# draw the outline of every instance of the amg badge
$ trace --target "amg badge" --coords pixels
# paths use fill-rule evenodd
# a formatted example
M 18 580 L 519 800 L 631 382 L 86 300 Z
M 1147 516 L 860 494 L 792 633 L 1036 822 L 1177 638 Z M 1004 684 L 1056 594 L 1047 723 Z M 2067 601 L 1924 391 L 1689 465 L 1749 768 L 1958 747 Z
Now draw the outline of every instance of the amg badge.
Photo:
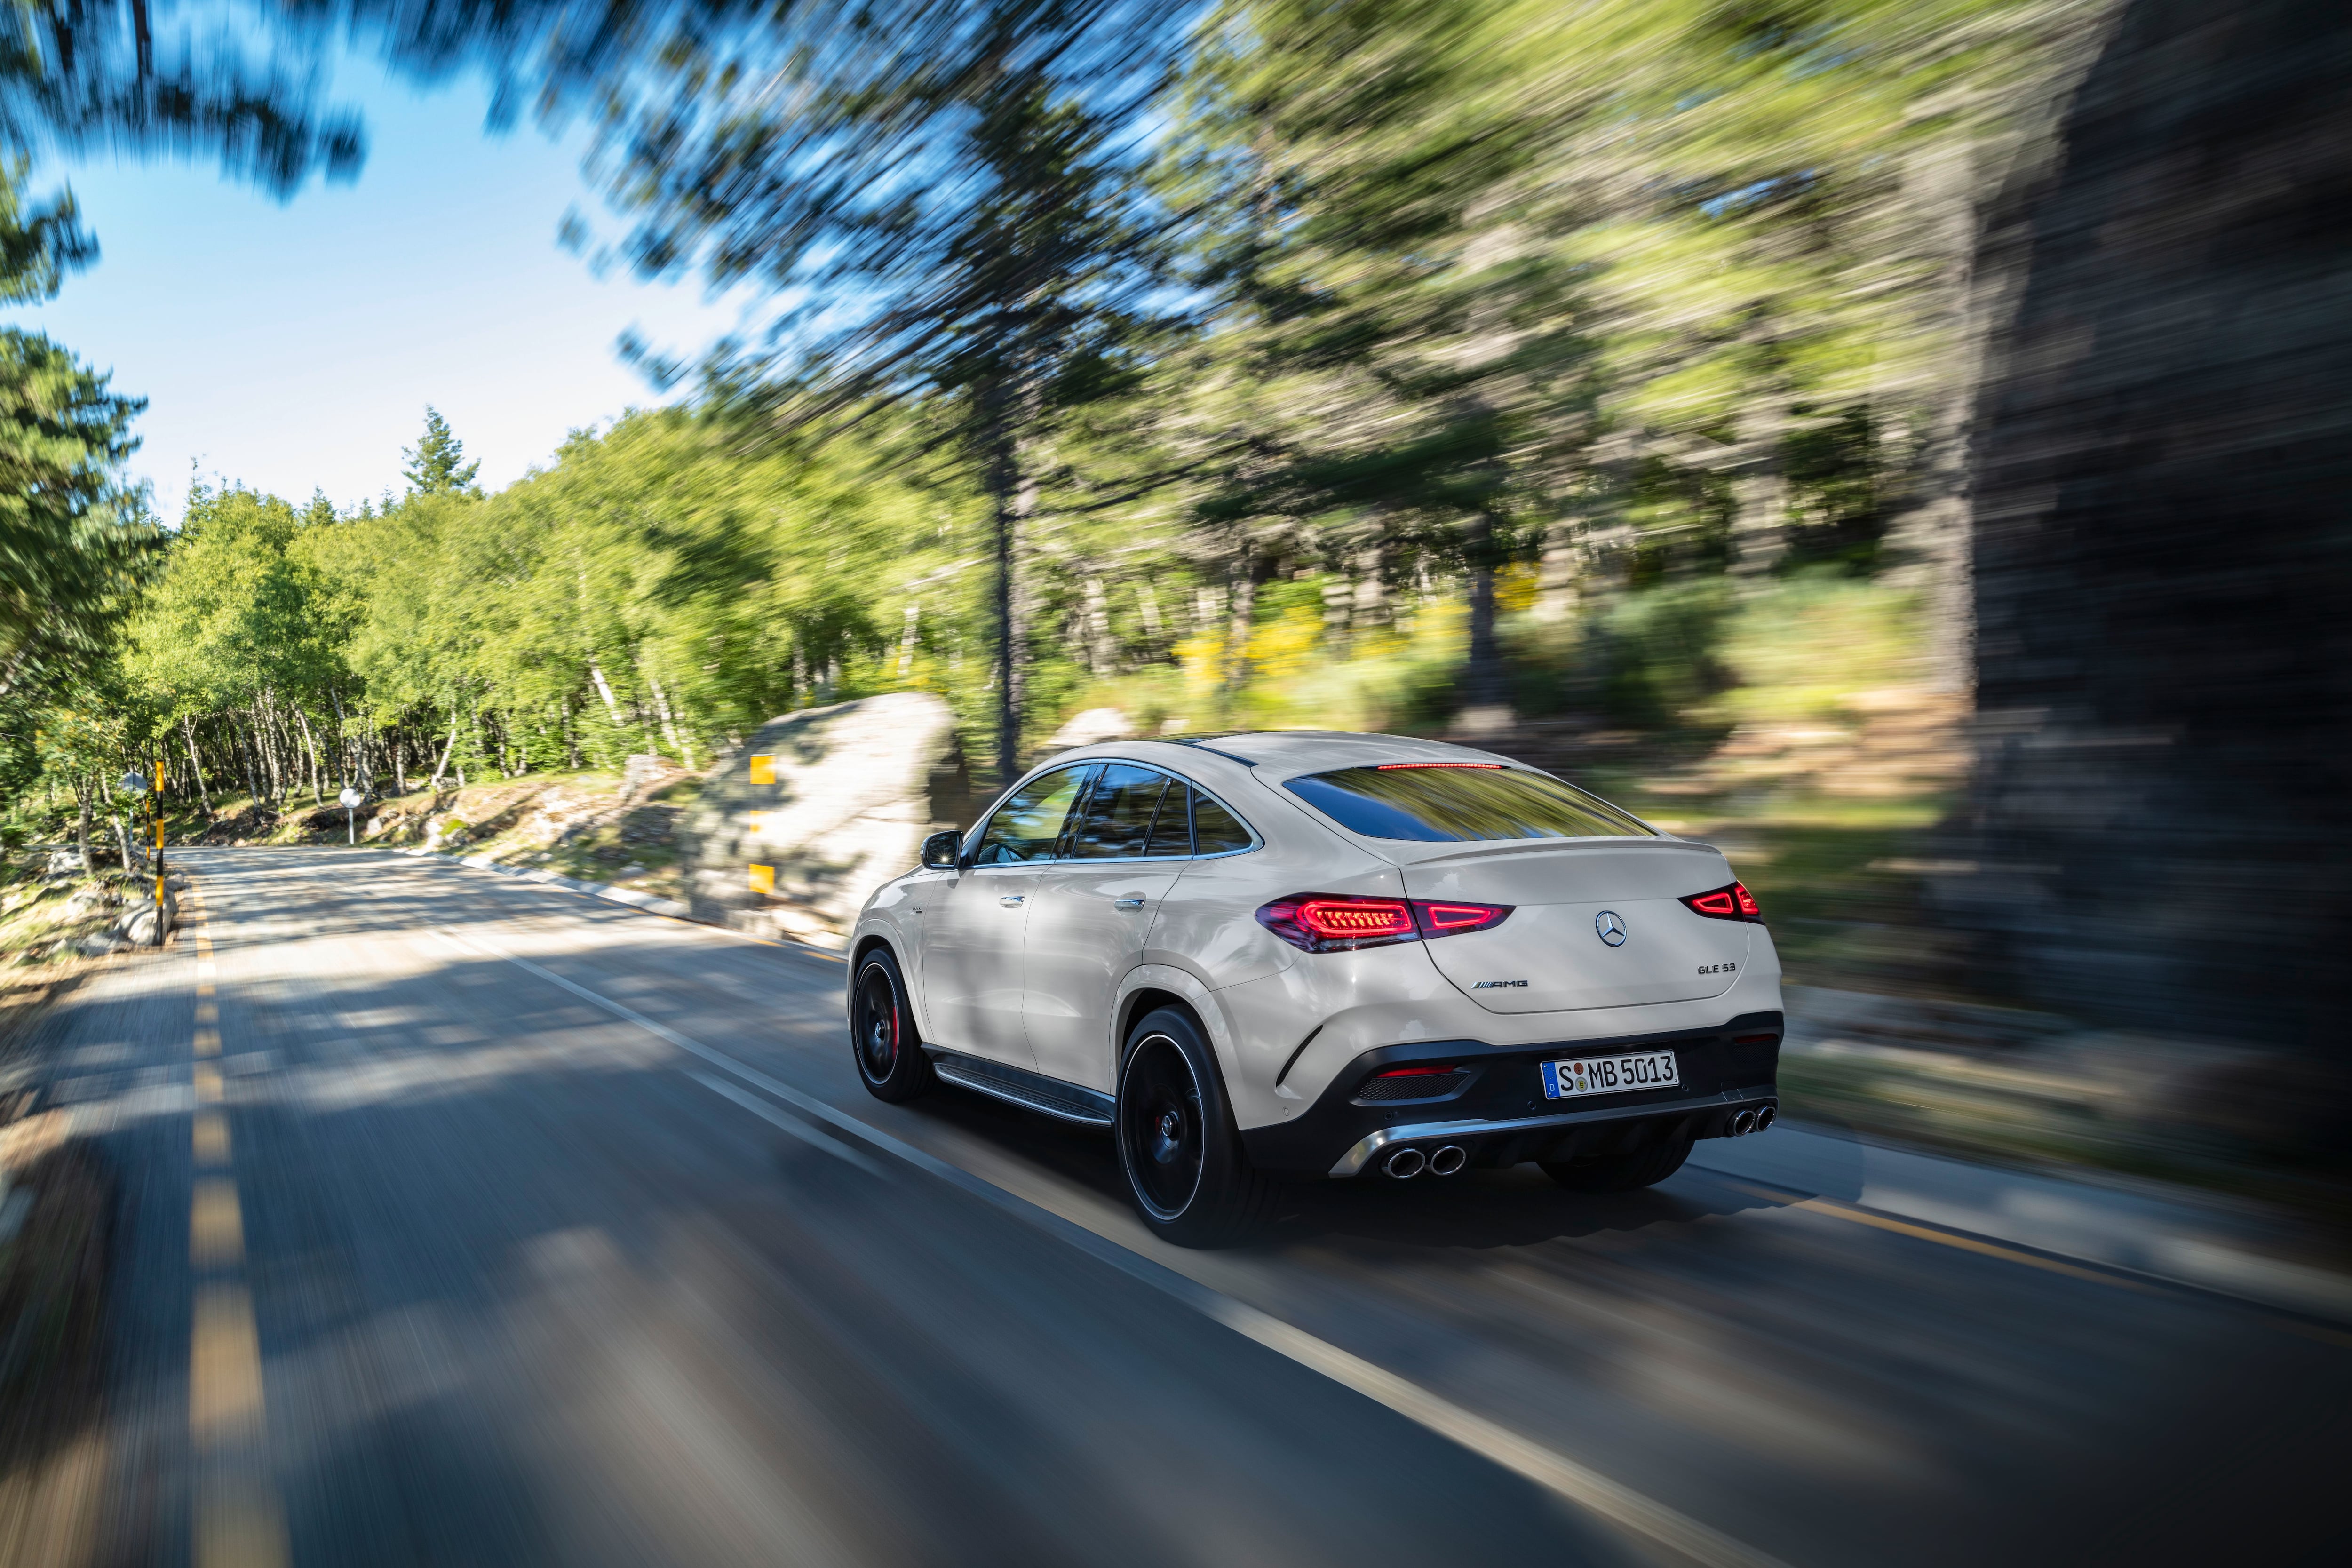
M 1475 983 L 1472 989 L 1509 988 L 1526 988 L 1529 983 L 1522 978 L 1514 980 L 1490 980 Z

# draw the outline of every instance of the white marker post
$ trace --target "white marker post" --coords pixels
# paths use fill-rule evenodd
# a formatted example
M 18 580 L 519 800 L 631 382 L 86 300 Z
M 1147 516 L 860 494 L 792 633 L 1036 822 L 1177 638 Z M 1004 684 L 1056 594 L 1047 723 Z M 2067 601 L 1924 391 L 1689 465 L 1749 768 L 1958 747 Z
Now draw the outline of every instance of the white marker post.
M 163 826 L 161 812 L 161 792 L 158 788 L 152 805 L 152 815 L 156 836 L 156 850 L 154 866 L 155 897 L 154 945 L 162 947 L 167 934 L 165 909 L 166 888 L 163 852 Z M 118 787 L 134 802 L 146 796 L 151 787 L 150 780 L 135 771 L 129 771 L 118 782 Z M 156 777 L 162 778 L 162 770 L 159 763 Z
M 357 805 L 363 803 L 366 797 L 362 791 L 347 784 L 339 794 L 339 802 L 345 806 L 347 814 L 347 843 L 355 846 L 355 812 Z

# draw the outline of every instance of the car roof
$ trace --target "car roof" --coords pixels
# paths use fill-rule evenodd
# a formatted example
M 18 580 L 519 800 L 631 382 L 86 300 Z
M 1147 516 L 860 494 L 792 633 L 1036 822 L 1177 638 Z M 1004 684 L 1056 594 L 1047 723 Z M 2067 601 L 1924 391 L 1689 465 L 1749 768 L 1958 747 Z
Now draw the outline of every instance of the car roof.
M 1393 735 L 1341 731 L 1291 730 L 1287 731 L 1234 731 L 1143 738 L 1127 742 L 1106 742 L 1061 754 L 1072 760 L 1125 753 L 1141 760 L 1156 746 L 1183 747 L 1222 757 L 1252 768 L 1264 768 L 1276 778 L 1388 761 L 1509 761 L 1490 753 L 1439 741 Z

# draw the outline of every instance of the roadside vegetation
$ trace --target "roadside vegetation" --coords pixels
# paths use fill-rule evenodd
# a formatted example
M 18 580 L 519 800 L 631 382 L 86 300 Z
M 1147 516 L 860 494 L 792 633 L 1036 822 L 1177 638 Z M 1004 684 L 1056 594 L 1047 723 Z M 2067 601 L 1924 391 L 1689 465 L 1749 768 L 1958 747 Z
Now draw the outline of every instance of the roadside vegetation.
M 1722 844 L 1763 901 L 1795 984 L 1905 1000 L 1904 1016 L 1841 1013 L 1850 1051 L 1791 1058 L 1791 1105 L 1907 1137 L 2231 1180 L 2259 1157 L 2225 1129 L 2132 1141 L 2171 1113 L 2044 1068 L 2065 1021 L 2011 1031 L 1934 908 L 1968 718 L 1968 425 L 1982 342 L 1970 268 L 1979 221 L 2078 68 L 2108 6 L 2026 0 L 1828 0 L 1764 10 L 1633 0 L 1580 7 L 1454 3 L 958 5 L 921 0 L 866 51 L 801 50 L 845 14 L 823 3 L 746 34 L 681 37 L 623 81 L 542 80 L 551 114 L 593 98 L 615 261 L 765 289 L 774 328 L 684 362 L 634 349 L 691 395 L 576 434 L 520 481 L 486 489 L 458 433 L 428 408 L 397 491 L 351 505 L 205 482 L 167 520 L 119 481 L 139 404 L 46 339 L 0 336 L 0 843 L 65 846 L 114 867 L 139 815 L 116 783 L 128 769 L 161 776 L 173 842 L 340 845 L 352 787 L 362 843 L 455 852 L 675 896 L 677 817 L 713 758 L 776 714 L 892 689 L 940 693 L 983 784 L 1040 754 L 1076 717 L 1129 735 L 1294 725 L 1457 735 L 1574 777 L 1679 832 Z M 44 298 L 87 256 L 69 209 L 34 201 L 22 167 L 0 183 L 5 298 Z M 11 884 L 0 921 L 8 963 L 64 963 L 105 923 L 92 884 Z M 319 123 L 289 121 L 271 184 L 351 156 Z M 754 144 L 728 129 L 766 117 L 768 83 L 790 77 L 802 117 Z M 1045 27 L 1027 50 L 990 52 L 997 26 Z M 908 207 L 833 199 L 887 187 Z

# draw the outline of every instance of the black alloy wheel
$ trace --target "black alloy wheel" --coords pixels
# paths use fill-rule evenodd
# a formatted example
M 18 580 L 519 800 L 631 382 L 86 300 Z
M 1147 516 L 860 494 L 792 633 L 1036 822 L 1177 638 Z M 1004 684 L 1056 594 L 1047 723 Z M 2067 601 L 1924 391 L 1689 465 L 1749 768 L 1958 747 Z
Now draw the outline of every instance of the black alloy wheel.
M 1144 1016 L 1129 1032 L 1113 1124 L 1120 1167 L 1133 1204 L 1148 1226 L 1165 1239 L 1189 1247 L 1214 1246 L 1240 1238 L 1271 1214 L 1276 1185 L 1250 1164 L 1234 1123 L 1213 1056 L 1195 1019 L 1177 1008 L 1162 1008 Z
M 877 1098 L 892 1102 L 907 1100 L 929 1088 L 932 1081 L 930 1067 L 904 1000 L 905 990 L 896 962 L 887 949 L 876 948 L 862 960 L 850 990 L 849 1024 L 853 1050 L 863 1082 Z
M 1131 1055 L 1118 1110 L 1119 1122 L 1138 1199 L 1153 1217 L 1165 1221 L 1179 1218 L 1192 1204 L 1199 1189 L 1203 1160 L 1202 1095 L 1195 1076 L 1181 1047 L 1165 1035 L 1153 1035 L 1139 1042 Z

